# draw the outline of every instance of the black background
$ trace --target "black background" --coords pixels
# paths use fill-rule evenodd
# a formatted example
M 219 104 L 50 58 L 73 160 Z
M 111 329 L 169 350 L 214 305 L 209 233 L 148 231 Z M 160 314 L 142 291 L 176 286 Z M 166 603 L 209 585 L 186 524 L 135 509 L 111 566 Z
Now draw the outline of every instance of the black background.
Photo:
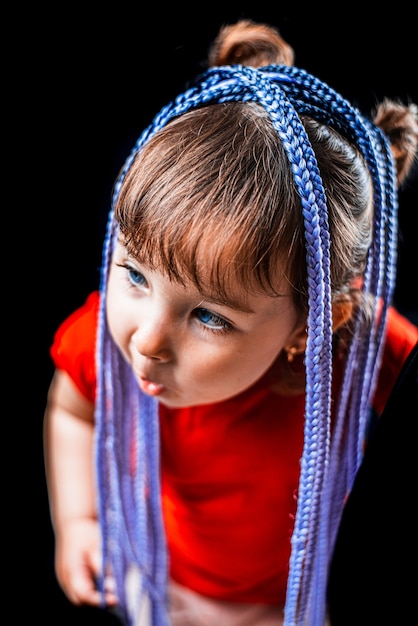
M 11 85 L 7 90 L 7 101 L 11 104 L 13 124 L 4 118 L 4 132 L 12 135 L 13 148 L 6 157 L 13 174 L 12 199 L 7 211 L 11 221 L 6 234 L 13 252 L 7 254 L 16 302 L 9 312 L 10 326 L 17 325 L 9 369 L 13 388 L 10 419 L 16 426 L 16 460 L 8 467 L 13 503 L 10 507 L 12 564 L 9 573 L 10 591 L 18 592 L 15 612 L 29 611 L 31 617 L 53 624 L 103 624 L 115 621 L 97 610 L 72 608 L 58 588 L 53 571 L 53 542 L 44 477 L 42 447 L 42 422 L 48 386 L 53 370 L 48 351 L 58 324 L 98 286 L 102 244 L 113 182 L 141 131 L 161 108 L 184 88 L 187 82 L 203 69 L 208 47 L 222 25 L 244 17 L 275 25 L 296 51 L 296 64 L 319 76 L 367 114 L 383 96 L 418 102 L 417 81 L 416 23 L 411 15 L 396 12 L 366 16 L 350 4 L 322 6 L 317 2 L 306 11 L 298 2 L 279 8 L 262 8 L 264 3 L 253 3 L 249 8 L 223 9 L 229 3 L 197 3 L 187 9 L 171 3 L 168 9 L 156 4 L 145 9 L 143 3 L 111 2 L 96 8 L 63 3 L 56 6 L 24 8 L 3 25 L 12 35 L 5 66 Z M 398 283 L 394 304 L 416 322 L 418 310 L 416 279 L 417 272 L 416 215 L 418 184 L 416 172 L 400 192 L 400 227 Z M 14 269 L 21 264 L 18 278 Z

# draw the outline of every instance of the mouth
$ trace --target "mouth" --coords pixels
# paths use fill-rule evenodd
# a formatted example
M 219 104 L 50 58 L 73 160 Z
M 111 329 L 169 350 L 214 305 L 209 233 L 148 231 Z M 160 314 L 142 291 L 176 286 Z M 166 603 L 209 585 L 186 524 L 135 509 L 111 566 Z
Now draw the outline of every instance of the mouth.
M 158 396 L 162 394 L 165 388 L 162 384 L 151 381 L 141 376 L 138 376 L 139 385 L 142 391 L 148 395 L 154 397 Z

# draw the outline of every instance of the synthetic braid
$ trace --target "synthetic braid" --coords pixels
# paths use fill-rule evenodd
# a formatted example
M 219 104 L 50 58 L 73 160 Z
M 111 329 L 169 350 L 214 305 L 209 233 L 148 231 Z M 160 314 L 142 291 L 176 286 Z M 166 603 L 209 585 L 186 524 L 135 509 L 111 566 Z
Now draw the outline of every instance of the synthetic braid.
M 321 524 L 324 534 L 331 538 L 327 558 L 330 558 L 344 500 L 351 487 L 362 456 L 364 439 L 369 413 L 370 400 L 374 389 L 380 358 L 381 340 L 384 329 L 387 308 L 392 298 L 396 258 L 396 183 L 392 159 L 387 141 L 376 127 L 369 126 L 368 122 L 356 115 L 355 126 L 356 143 L 365 157 L 372 177 L 374 190 L 374 230 L 373 245 L 369 251 L 364 293 L 370 293 L 376 296 L 376 304 L 381 307 L 380 318 L 375 314 L 376 319 L 369 335 L 360 341 L 360 319 L 358 321 L 351 347 L 342 394 L 345 404 L 350 397 L 350 406 L 346 423 L 342 424 L 342 416 L 347 414 L 345 405 L 339 413 L 339 435 L 334 438 L 329 474 L 328 487 L 336 477 L 341 476 L 345 482 L 334 482 L 337 491 L 328 491 L 322 508 L 322 516 L 327 515 L 327 510 L 331 511 L 328 521 Z M 344 427 L 349 431 L 345 434 L 344 448 L 339 448 Z M 320 550 L 317 554 L 320 561 L 328 552 Z M 323 573 L 327 571 L 326 563 L 322 563 L 318 569 Z M 321 603 L 317 593 L 312 596 Z M 351 110 L 348 117 L 349 124 L 352 117 Z
M 128 624 L 135 624 L 142 597 L 148 598 L 152 604 L 153 626 L 168 626 L 169 622 L 166 610 L 167 560 L 164 531 L 161 513 L 159 477 L 159 439 L 157 406 L 147 397 L 139 398 L 138 387 L 131 370 L 113 344 L 106 324 L 105 299 L 106 288 L 112 252 L 117 234 L 111 210 L 104 247 L 101 283 L 101 302 L 100 306 L 97 357 L 98 381 L 98 399 L 96 407 L 96 447 L 99 493 L 99 514 L 102 530 L 103 554 L 103 569 L 113 571 L 120 605 L 121 618 Z M 136 588 L 137 604 L 131 607 L 126 594 L 127 573 Z M 104 589 L 103 578 L 99 583 L 103 595 Z M 136 451 L 132 446 L 132 441 L 139 447 Z M 131 569 L 132 563 L 136 564 L 137 571 Z
M 316 624 L 324 624 L 325 608 L 326 579 L 329 560 L 333 547 L 338 522 L 343 503 L 343 496 L 347 494 L 348 485 L 352 484 L 344 472 L 328 472 L 328 488 L 324 489 L 324 500 L 321 504 L 321 518 L 319 543 L 314 545 L 315 567 L 313 572 L 304 564 L 300 602 L 297 609 L 299 617 L 295 623 L 303 624 L 306 615 Z M 297 70 L 293 73 L 302 74 L 302 81 L 295 90 L 298 110 L 321 121 L 331 118 L 333 127 L 355 143 L 366 155 L 371 170 L 375 188 L 375 193 L 379 194 L 380 176 L 374 175 L 376 159 L 373 150 L 375 137 L 370 141 L 367 123 L 361 118 L 360 114 L 338 95 L 314 78 Z M 361 390 L 359 396 L 364 402 L 360 408 L 357 401 L 352 407 L 350 424 L 361 424 L 360 428 L 355 428 L 355 437 L 345 441 L 348 458 L 356 456 L 357 461 L 358 439 L 362 439 L 365 422 L 372 390 L 370 356 L 366 354 L 362 361 L 365 365 L 365 369 L 355 367 L 355 358 L 350 358 L 345 381 L 345 394 L 348 398 L 353 389 L 353 371 L 366 372 L 366 385 L 360 386 Z M 347 477 L 343 481 L 343 489 L 339 484 L 341 497 L 336 499 L 331 488 L 333 477 L 340 475 Z M 380 228 L 380 211 L 377 211 L 377 233 Z M 287 615 L 291 624 L 293 618 L 287 605 Z M 376 251 L 372 251 L 370 255 L 372 259 L 376 258 Z M 340 449 L 336 443 L 333 447 L 335 453 Z M 291 576 L 290 572 L 288 592 L 290 595 Z M 288 87 L 284 83 L 283 90 L 288 91 Z M 308 553 L 308 566 L 312 558 Z M 306 364 L 309 372 L 308 354 Z M 382 258 L 379 250 L 377 258 Z M 288 604 L 292 600 L 288 597 Z M 347 457 L 343 455 L 344 462 Z M 354 346 L 359 345 L 354 341 Z
M 296 517 L 293 535 L 285 614 L 285 626 L 322 626 L 325 621 L 327 569 L 344 500 L 359 462 L 359 448 L 362 441 L 377 370 L 386 312 L 393 288 L 396 222 L 396 190 L 388 180 L 394 177 L 386 141 L 358 112 L 330 88 L 302 70 L 285 66 L 270 66 L 261 70 L 232 66 L 210 69 L 189 89 L 164 108 L 138 139 L 115 186 L 103 256 L 97 361 L 98 379 L 97 428 L 97 461 L 100 497 L 100 519 L 103 530 L 103 561 L 114 573 L 124 619 L 128 625 L 135 624 L 143 594 L 151 603 L 152 626 L 165 626 L 170 624 L 166 609 L 167 562 L 160 496 L 159 424 L 157 403 L 140 391 L 129 367 L 118 353 L 106 326 L 106 285 L 117 229 L 113 221 L 113 209 L 126 173 L 145 142 L 171 119 L 189 110 L 212 103 L 256 101 L 266 109 L 285 149 L 300 197 L 304 222 L 308 284 L 308 332 L 306 354 L 306 394 L 304 440 Z M 364 290 L 383 300 L 379 319 L 371 329 L 365 350 L 359 347 L 360 320 L 356 323 L 354 340 L 349 353 L 334 433 L 331 441 L 330 432 L 332 357 L 332 336 L 329 234 L 326 198 L 314 153 L 299 115 L 308 115 L 333 127 L 358 146 L 365 156 L 373 181 L 375 200 L 374 241 L 368 256 Z M 138 604 L 130 607 L 125 592 L 127 571 L 134 563 L 140 576 L 137 585 Z
M 329 264 L 329 230 L 325 194 L 314 154 L 301 122 L 290 103 L 284 99 L 284 108 L 294 112 L 285 117 L 269 111 L 290 161 L 301 199 L 305 228 L 309 304 L 306 360 L 307 390 L 305 416 L 304 449 L 301 464 L 298 505 L 292 541 L 292 551 L 287 596 L 285 623 L 294 623 L 298 612 L 303 615 L 307 611 L 308 597 L 303 590 L 309 586 L 312 569 L 312 559 L 318 540 L 318 528 L 316 521 L 319 515 L 320 497 L 323 487 L 324 471 L 328 461 L 330 426 L 331 348 L 332 327 Z
M 320 550 L 317 554 L 318 563 L 316 575 L 324 576 L 327 571 L 345 498 L 350 490 L 357 470 L 362 458 L 364 440 L 369 412 L 370 401 L 375 385 L 382 345 L 381 339 L 383 334 L 387 308 L 392 296 L 394 283 L 396 256 L 396 184 L 392 159 L 387 141 L 377 128 L 369 127 L 365 121 L 357 129 L 358 143 L 366 157 L 373 180 L 375 199 L 374 244 L 369 251 L 368 266 L 366 271 L 365 290 L 376 295 L 376 304 L 380 302 L 381 310 L 375 312 L 376 319 L 367 338 L 363 336 L 361 342 L 359 332 L 360 324 L 358 320 L 347 363 L 337 419 L 333 436 L 327 485 L 321 510 L 321 526 L 324 536 L 329 538 L 329 550 Z M 316 592 L 312 596 L 321 607 L 324 602 Z M 315 589 L 319 588 L 314 579 Z
M 200 98 L 206 104 L 212 101 L 220 102 L 254 100 L 260 103 L 268 112 L 279 135 L 289 159 L 301 198 L 305 226 L 309 296 L 308 335 L 306 356 L 307 370 L 307 390 L 304 447 L 302 459 L 298 509 L 292 541 L 291 574 L 289 578 L 287 613 L 291 624 L 298 605 L 303 612 L 307 599 L 302 593 L 304 579 L 310 579 L 312 555 L 315 551 L 318 530 L 315 521 L 319 515 L 319 505 L 329 445 L 331 369 L 331 338 L 332 334 L 329 265 L 329 234 L 325 195 L 315 157 L 303 126 L 291 103 L 283 95 L 282 90 L 249 68 L 240 69 L 237 82 L 230 81 L 234 76 L 234 69 L 210 70 L 206 76 L 217 81 L 201 82 Z M 182 98 L 177 104 L 183 107 Z

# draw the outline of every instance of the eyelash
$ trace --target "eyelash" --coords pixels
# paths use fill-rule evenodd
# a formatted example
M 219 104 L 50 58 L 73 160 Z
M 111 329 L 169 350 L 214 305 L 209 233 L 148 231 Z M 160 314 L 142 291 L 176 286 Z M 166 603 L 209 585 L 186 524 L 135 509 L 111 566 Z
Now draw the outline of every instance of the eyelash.
M 130 287 L 134 289 L 141 285 L 134 281 L 133 276 L 139 277 L 143 279 L 143 283 L 148 284 L 143 274 L 138 270 L 128 264 L 117 264 L 117 266 L 125 270 L 124 277 Z
M 230 332 L 234 330 L 233 326 L 222 317 L 212 312 L 205 308 L 202 307 L 194 309 L 193 313 L 204 330 L 217 334 L 225 334 Z M 200 320 L 198 316 L 202 311 L 208 313 L 211 318 L 215 318 L 218 322 L 219 326 L 216 328 L 209 326 Z
M 203 307 L 200 307 L 193 310 L 193 315 L 204 330 L 216 334 L 226 334 L 233 331 L 234 327 L 222 317 Z M 115 264 L 119 267 L 125 270 L 124 277 L 129 287 L 133 289 L 140 287 L 144 284 L 147 285 L 147 281 L 142 273 L 128 264 Z M 203 311 L 210 316 L 213 321 L 214 318 L 219 326 L 214 328 L 204 323 L 199 317 L 199 316 Z M 142 283 L 135 282 L 134 277 L 142 279 Z

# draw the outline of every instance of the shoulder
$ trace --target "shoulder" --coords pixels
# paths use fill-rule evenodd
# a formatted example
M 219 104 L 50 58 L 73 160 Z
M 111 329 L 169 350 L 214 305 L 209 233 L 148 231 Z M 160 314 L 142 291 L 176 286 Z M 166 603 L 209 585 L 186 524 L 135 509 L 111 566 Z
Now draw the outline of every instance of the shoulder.
M 418 327 L 391 306 L 388 311 L 382 360 L 377 385 L 374 404 L 376 411 L 380 416 L 396 381 L 404 364 L 414 347 L 418 342 Z
M 56 331 L 50 352 L 53 361 L 56 368 L 66 371 L 84 396 L 93 401 L 95 396 L 96 380 L 95 355 L 97 323 L 100 299 L 99 292 L 95 291 L 89 295 L 85 302 L 64 320 Z
M 418 341 L 418 328 L 415 324 L 400 313 L 393 307 L 389 307 L 387 316 L 386 333 L 386 344 L 393 350 L 397 350 L 401 352 L 406 351 L 407 355 L 410 351 L 411 347 Z

